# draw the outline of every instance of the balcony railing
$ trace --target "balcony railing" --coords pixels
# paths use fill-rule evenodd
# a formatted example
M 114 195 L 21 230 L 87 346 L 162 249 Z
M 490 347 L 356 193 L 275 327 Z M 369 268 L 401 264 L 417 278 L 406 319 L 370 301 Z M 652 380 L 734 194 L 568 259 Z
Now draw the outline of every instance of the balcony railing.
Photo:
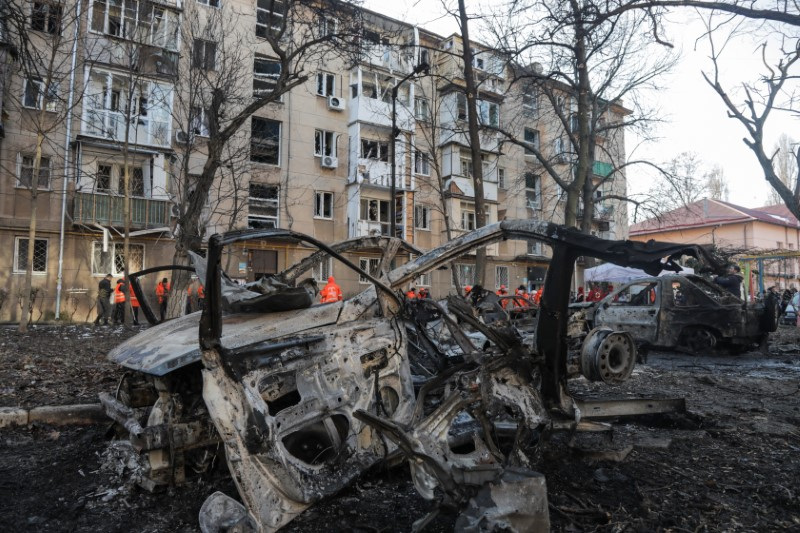
M 106 226 L 124 226 L 124 197 L 105 194 L 83 193 L 75 193 L 73 203 L 73 219 L 75 223 L 91 224 L 95 223 Z M 169 226 L 171 206 L 169 201 L 146 198 L 131 198 L 130 209 L 131 220 L 130 227 L 134 229 L 148 229 Z
M 121 142 L 125 140 L 126 121 L 124 113 L 101 109 L 89 109 L 86 113 L 86 119 L 82 127 L 82 133 L 93 136 Z M 128 139 L 130 143 L 153 145 L 165 147 L 170 146 L 170 129 L 168 120 L 159 121 L 152 118 L 132 117 L 128 126 Z

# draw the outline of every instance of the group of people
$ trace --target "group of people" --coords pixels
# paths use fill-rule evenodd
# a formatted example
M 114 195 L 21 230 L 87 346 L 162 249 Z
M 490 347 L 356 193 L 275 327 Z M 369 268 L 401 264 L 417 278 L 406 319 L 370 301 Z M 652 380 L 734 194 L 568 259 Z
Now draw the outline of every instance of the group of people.
M 98 295 L 97 299 L 98 311 L 97 317 L 94 322 L 95 325 L 110 325 L 125 324 L 125 308 L 126 294 L 129 294 L 130 303 L 134 325 L 139 325 L 139 315 L 140 303 L 135 293 L 130 290 L 130 285 L 125 278 L 121 278 L 116 281 L 116 285 L 112 288 L 113 275 L 109 273 L 98 283 Z M 204 308 L 205 295 L 203 285 L 194 279 L 187 288 L 186 310 L 187 314 Z M 165 321 L 167 314 L 168 304 L 172 290 L 171 284 L 168 278 L 164 278 L 155 286 L 155 294 L 159 309 L 160 320 Z

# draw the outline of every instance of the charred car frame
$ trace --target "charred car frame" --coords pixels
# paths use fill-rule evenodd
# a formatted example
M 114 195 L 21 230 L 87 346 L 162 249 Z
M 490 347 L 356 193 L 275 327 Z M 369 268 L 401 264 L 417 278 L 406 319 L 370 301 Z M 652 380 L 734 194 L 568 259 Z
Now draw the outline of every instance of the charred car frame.
M 402 453 L 409 461 L 413 482 L 423 498 L 439 498 L 440 507 L 460 510 L 457 527 L 478 529 L 498 525 L 517 531 L 543 530 L 549 527 L 544 477 L 534 471 L 541 440 L 555 429 L 582 429 L 605 407 L 574 399 L 566 381 L 575 365 L 587 378 L 613 383 L 628 377 L 636 351 L 628 334 L 603 327 L 590 332 L 578 358 L 568 358 L 567 311 L 574 264 L 578 256 L 590 256 L 656 274 L 664 269 L 677 270 L 675 258 L 688 254 L 718 267 L 703 249 L 698 246 L 651 242 L 607 241 L 543 221 L 504 221 L 470 232 L 391 270 L 390 264 L 403 243 L 396 239 L 386 239 L 376 275 L 365 272 L 333 248 L 305 235 L 282 229 L 245 231 L 211 236 L 207 256 L 206 305 L 199 322 L 203 404 L 225 449 L 228 465 L 245 507 L 218 495 L 208 501 L 201 512 L 201 527 L 212 532 L 215 523 L 231 523 L 231 516 L 260 531 L 274 531 L 320 499 L 334 494 L 375 463 Z M 402 290 L 422 274 L 447 266 L 475 249 L 508 239 L 545 242 L 554 251 L 534 327 L 527 336 L 509 318 L 488 317 L 458 295 L 443 302 L 405 300 Z M 224 247 L 255 239 L 302 241 L 320 251 L 277 277 L 273 290 L 230 298 L 232 289 L 221 267 Z M 140 371 L 157 368 L 167 376 L 173 368 L 196 364 L 196 351 L 182 348 L 179 363 L 153 343 L 167 331 L 186 336 L 198 320 L 191 314 L 148 330 L 149 342 L 129 342 L 111 355 L 117 362 Z M 315 306 L 310 285 L 296 282 L 300 273 L 327 255 L 337 259 L 371 284 L 364 292 L 342 302 Z M 652 402 L 615 408 L 615 414 L 649 412 L 660 407 Z M 120 401 L 107 395 L 104 402 L 120 421 L 130 421 Z M 175 388 L 162 394 L 167 403 Z M 441 334 L 431 334 L 433 321 Z

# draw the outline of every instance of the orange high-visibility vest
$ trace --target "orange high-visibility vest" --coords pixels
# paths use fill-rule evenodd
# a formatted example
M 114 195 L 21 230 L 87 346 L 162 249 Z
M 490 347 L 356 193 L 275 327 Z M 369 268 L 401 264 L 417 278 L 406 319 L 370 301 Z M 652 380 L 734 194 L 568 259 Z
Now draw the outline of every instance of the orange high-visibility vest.
M 114 302 L 117 303 L 123 303 L 125 300 L 125 295 L 120 288 L 125 284 L 122 283 L 118 283 L 115 288 L 114 291 Z
M 336 302 L 342 300 L 342 292 L 340 287 L 336 283 L 332 283 L 328 282 L 323 288 L 320 294 L 321 296 L 320 303 L 331 303 Z

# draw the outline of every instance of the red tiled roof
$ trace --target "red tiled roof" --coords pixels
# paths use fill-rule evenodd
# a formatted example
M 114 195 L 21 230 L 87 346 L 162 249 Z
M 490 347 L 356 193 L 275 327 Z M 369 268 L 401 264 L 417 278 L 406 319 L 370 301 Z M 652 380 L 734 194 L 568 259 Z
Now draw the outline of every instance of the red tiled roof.
M 630 227 L 629 233 L 633 236 L 672 230 L 723 224 L 729 224 L 757 220 L 767 223 L 794 228 L 800 228 L 800 223 L 789 211 L 785 205 L 767 206 L 754 209 L 747 208 L 723 201 L 710 199 L 704 199 L 666 213 L 659 217 L 646 220 L 635 224 Z

